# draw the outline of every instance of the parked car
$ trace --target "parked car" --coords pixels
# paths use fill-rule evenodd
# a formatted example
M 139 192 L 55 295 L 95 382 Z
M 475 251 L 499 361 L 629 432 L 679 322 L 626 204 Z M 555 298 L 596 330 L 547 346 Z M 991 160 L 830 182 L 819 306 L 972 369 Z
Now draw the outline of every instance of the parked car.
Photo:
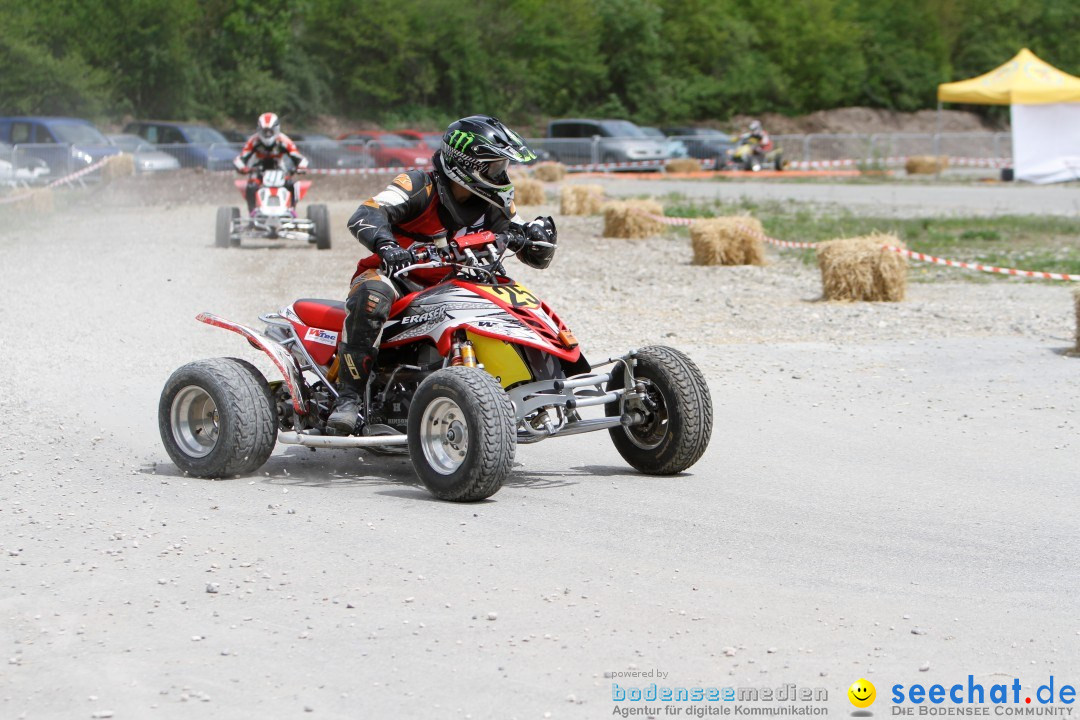
M 25 165 L 21 157 L 25 154 L 37 158 L 46 164 L 53 175 L 62 175 L 78 170 L 119 152 L 94 125 L 84 119 L 65 117 L 0 117 L 0 141 L 16 146 L 15 155 L 15 166 Z
M 372 156 L 376 167 L 406 167 L 430 165 L 433 152 L 427 145 L 403 137 L 395 133 L 383 131 L 356 131 L 342 134 L 339 138 L 346 147 L 354 151 L 367 152 Z
M 395 134 L 420 144 L 426 145 L 433 152 L 441 148 L 443 133 L 435 131 L 397 130 Z
M 250 136 L 250 133 L 245 133 L 237 129 L 217 129 L 230 143 L 244 145 Z
M 127 134 L 109 134 L 108 139 L 123 152 L 132 154 L 134 162 L 134 169 L 136 173 L 164 171 L 181 169 L 180 162 L 173 156 L 158 150 L 152 145 L 137 135 Z
M 428 146 L 433 153 L 441 148 L 444 133 L 435 131 L 397 130 L 395 133 L 405 138 Z M 536 146 L 530 141 L 529 146 L 537 156 L 537 157 L 525 165 L 531 165 L 540 162 L 550 161 L 551 157 L 550 153 Z
M 549 122 L 547 130 L 547 138 L 542 146 L 558 161 L 572 165 L 592 162 L 594 158 L 602 163 L 641 162 L 650 161 L 660 165 L 669 159 L 664 142 L 649 137 L 635 124 L 625 120 L 563 119 Z
M 348 169 L 371 168 L 375 166 L 375 161 L 370 154 L 354 150 L 323 134 L 307 133 L 296 133 L 287 135 L 296 142 L 299 150 L 309 159 L 310 167 L 322 169 Z
M 661 140 L 665 143 L 665 147 L 666 151 L 671 158 L 685 158 L 689 157 L 689 152 L 685 143 L 677 139 L 667 139 L 663 132 L 659 128 L 648 126 L 640 126 L 642 131 L 649 137 Z
M 690 156 L 702 160 L 717 160 L 716 168 L 721 169 L 730 165 L 735 149 L 735 144 L 730 136 L 720 131 L 706 128 L 684 127 L 665 127 L 662 132 L 669 137 L 678 137 L 686 146 Z
M 200 167 L 212 170 L 228 170 L 233 168 L 233 161 L 239 149 L 229 144 L 226 138 L 217 130 L 201 124 L 158 121 L 135 121 L 125 126 L 124 133 L 137 135 L 178 160 L 183 167 Z
M 16 153 L 12 145 L 0 141 L 0 182 L 31 182 L 49 174 L 50 170 L 48 164 L 39 158 L 25 153 Z

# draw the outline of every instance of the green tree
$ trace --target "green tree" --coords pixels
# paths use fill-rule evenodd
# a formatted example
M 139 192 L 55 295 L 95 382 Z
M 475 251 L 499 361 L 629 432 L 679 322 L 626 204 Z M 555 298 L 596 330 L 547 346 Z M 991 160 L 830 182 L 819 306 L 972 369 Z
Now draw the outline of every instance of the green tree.
M 858 103 L 910 112 L 934 104 L 936 85 L 947 80 L 948 56 L 946 40 L 935 17 L 940 6 L 938 0 L 862 0 L 857 16 L 865 39 L 862 46 L 865 62 L 865 71 Z

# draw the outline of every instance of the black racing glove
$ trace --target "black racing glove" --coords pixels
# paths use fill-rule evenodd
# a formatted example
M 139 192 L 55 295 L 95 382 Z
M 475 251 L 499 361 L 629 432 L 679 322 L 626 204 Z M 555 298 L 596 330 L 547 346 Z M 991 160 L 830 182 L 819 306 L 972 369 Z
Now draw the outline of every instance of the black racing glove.
M 518 258 L 531 267 L 543 269 L 549 266 L 555 253 L 555 245 L 557 241 L 557 233 L 553 219 L 549 217 L 539 217 L 521 227 L 525 237 L 524 248 L 518 252 Z M 544 243 L 543 247 L 535 243 Z
M 395 242 L 381 245 L 376 248 L 376 252 L 379 256 L 381 260 L 381 266 L 383 274 L 392 277 L 397 272 L 413 263 L 412 254 Z
M 545 217 L 539 217 L 523 226 L 527 237 L 531 241 L 547 242 L 554 244 L 557 242 L 557 233 L 553 219 L 549 216 Z

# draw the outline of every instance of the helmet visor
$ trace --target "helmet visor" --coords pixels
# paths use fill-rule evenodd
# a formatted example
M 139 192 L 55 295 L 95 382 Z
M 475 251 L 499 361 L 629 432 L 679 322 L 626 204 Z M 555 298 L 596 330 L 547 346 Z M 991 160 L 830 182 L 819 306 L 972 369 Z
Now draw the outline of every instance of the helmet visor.
M 480 173 L 483 180 L 494 184 L 501 184 L 502 180 L 506 173 L 509 163 L 509 159 L 500 159 L 488 162 L 483 165 Z
M 262 140 L 267 143 L 271 142 L 276 136 L 276 132 L 275 128 L 271 127 L 261 127 L 258 132 Z

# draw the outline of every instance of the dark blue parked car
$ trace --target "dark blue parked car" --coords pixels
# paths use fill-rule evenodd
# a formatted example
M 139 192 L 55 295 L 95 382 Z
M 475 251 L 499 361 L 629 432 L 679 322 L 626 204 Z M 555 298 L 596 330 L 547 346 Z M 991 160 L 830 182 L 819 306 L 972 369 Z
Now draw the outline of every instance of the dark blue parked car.
M 25 165 L 24 156 L 37 158 L 48 165 L 53 176 L 62 176 L 85 167 L 103 158 L 120 153 L 94 125 L 84 119 L 64 117 L 36 117 L 0 117 L 0 141 L 12 145 L 17 167 Z
M 227 140 L 219 131 L 204 125 L 189 123 L 158 121 L 135 121 L 124 127 L 124 133 L 138 135 L 161 150 L 172 155 L 178 159 L 182 167 L 199 167 L 211 170 L 227 170 L 233 168 L 232 161 L 239 152 L 239 146 L 229 144 Z

